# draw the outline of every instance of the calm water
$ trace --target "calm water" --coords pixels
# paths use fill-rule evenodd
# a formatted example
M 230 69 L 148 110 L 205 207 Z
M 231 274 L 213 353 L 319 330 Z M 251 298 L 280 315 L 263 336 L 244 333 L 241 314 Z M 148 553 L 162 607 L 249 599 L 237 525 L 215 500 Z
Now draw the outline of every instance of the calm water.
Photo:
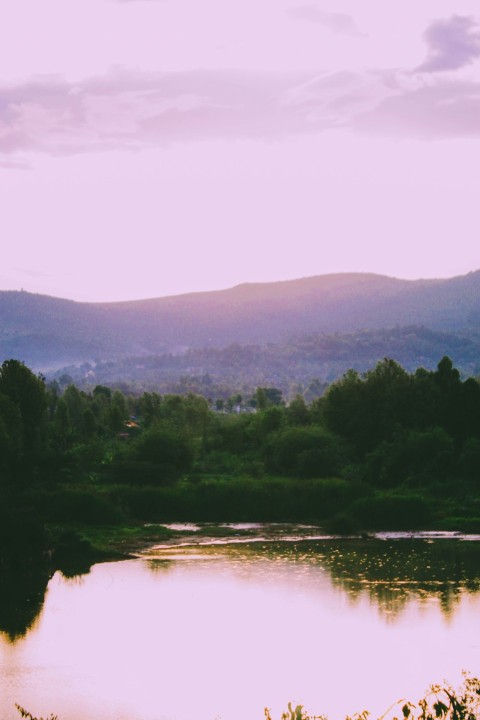
M 41 575 L 19 576 L 3 584 L 0 602 L 0 719 L 19 718 L 13 703 L 17 702 L 37 714 L 57 713 L 61 720 L 193 720 L 262 720 L 266 704 L 278 718 L 290 699 L 333 718 L 367 708 L 379 713 L 405 694 L 417 700 L 430 683 L 447 678 L 457 684 L 463 667 L 480 676 L 480 543 L 455 540 L 329 540 L 160 548 L 139 559 L 94 565 L 87 574 L 68 578 L 59 572 L 49 579 Z

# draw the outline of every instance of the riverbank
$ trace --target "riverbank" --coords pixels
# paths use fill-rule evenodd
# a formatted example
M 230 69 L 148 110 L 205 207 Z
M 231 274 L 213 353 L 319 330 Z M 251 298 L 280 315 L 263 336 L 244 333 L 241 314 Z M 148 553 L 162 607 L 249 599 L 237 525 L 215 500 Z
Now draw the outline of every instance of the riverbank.
M 334 540 L 371 541 L 424 540 L 422 541 L 447 540 L 462 542 L 480 542 L 480 533 L 466 533 L 454 530 L 428 530 L 364 532 L 350 535 L 327 533 L 322 525 L 290 523 L 230 523 L 218 524 L 184 523 L 148 524 L 131 527 L 106 527 L 96 528 L 88 527 L 78 528 L 76 532 L 88 542 L 97 556 L 97 561 L 123 559 L 148 556 L 149 550 L 167 550 L 171 548 L 189 548 L 256 543 L 296 543 L 308 541 L 330 541 Z

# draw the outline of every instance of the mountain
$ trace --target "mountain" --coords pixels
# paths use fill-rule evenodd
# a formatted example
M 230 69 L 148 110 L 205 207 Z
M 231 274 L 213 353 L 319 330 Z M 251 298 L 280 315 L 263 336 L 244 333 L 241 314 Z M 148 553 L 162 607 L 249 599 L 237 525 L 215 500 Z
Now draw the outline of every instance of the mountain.
M 84 361 L 113 360 L 124 357 L 178 352 L 201 347 L 223 348 L 233 343 L 252 344 L 283 343 L 299 335 L 326 333 L 353 333 L 365 329 L 371 330 L 399 326 L 423 326 L 439 332 L 470 334 L 478 329 L 480 318 L 480 270 L 463 276 L 446 279 L 408 281 L 374 274 L 353 273 L 326 275 L 282 282 L 240 285 L 226 290 L 181 295 L 147 300 L 111 303 L 82 303 L 24 292 L 0 291 L 0 359 L 17 357 L 36 369 L 47 369 Z

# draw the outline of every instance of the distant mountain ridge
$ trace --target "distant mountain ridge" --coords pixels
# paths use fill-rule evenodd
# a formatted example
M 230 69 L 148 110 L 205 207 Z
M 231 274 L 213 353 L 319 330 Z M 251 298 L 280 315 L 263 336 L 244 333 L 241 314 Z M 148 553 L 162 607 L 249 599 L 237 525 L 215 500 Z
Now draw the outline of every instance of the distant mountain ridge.
M 285 342 L 299 335 L 326 333 L 347 333 L 398 326 L 423 326 L 442 332 L 467 334 L 477 331 L 480 324 L 480 270 L 469 274 L 448 279 L 424 280 L 402 280 L 380 275 L 361 273 L 333 274 L 272 283 L 244 284 L 225 290 L 115 303 L 85 303 L 16 291 L 0 291 L 0 359 L 16 357 L 36 368 L 58 367 L 69 363 L 174 352 L 203 347 L 225 347 L 233 343 L 258 344 Z

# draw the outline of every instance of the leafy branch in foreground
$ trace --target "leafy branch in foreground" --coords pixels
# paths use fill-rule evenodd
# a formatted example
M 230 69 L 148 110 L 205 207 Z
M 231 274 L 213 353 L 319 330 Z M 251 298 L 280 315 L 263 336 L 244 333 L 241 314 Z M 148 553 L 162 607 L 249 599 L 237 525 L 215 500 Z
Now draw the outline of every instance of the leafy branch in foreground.
M 426 695 L 416 703 L 402 699 L 393 704 L 378 720 L 480 720 L 480 680 L 466 674 L 462 686 L 456 690 L 446 683 L 442 685 L 432 685 Z M 287 710 L 282 715 L 280 720 L 326 720 L 326 715 L 310 715 L 301 704 L 294 707 L 290 702 Z M 367 720 L 370 714 L 367 710 L 347 717 L 346 720 Z M 272 720 L 270 711 L 267 707 L 265 711 L 265 720 Z
M 480 720 L 480 680 L 464 674 L 465 678 L 463 684 L 456 690 L 446 683 L 442 685 L 432 685 L 426 695 L 416 703 L 402 699 L 393 704 L 378 720 Z M 288 703 L 288 710 L 282 714 L 281 720 L 327 720 L 326 715 L 310 715 L 301 704 L 294 707 L 291 703 Z M 17 709 L 24 720 L 59 720 L 57 716 L 51 715 L 46 718 L 38 718 L 16 703 Z M 365 710 L 352 716 L 347 716 L 345 720 L 368 720 L 370 713 Z M 265 720 L 272 720 L 269 708 L 265 708 Z
M 58 716 L 50 715 L 46 718 L 39 717 L 39 718 L 34 717 L 32 714 L 18 704 L 16 704 L 16 707 L 19 712 L 21 716 L 25 720 L 58 720 Z

